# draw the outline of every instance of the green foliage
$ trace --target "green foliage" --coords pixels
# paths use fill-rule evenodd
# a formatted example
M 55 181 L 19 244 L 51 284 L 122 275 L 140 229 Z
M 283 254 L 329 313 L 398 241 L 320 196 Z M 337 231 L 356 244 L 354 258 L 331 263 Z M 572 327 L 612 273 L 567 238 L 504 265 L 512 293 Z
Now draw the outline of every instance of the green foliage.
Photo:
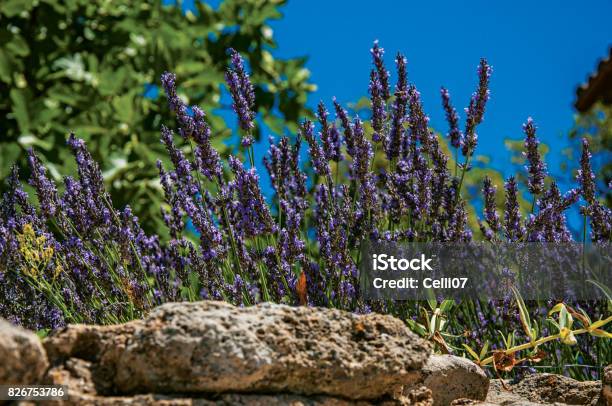
M 571 146 L 564 151 L 569 160 L 576 162 L 576 166 L 572 167 L 565 165 L 561 168 L 567 172 L 577 167 L 577 163 L 580 158 L 580 140 L 583 138 L 588 138 L 591 152 L 593 156 L 592 160 L 593 168 L 596 173 L 597 188 L 601 196 L 605 196 L 605 200 L 608 207 L 612 206 L 612 191 L 608 186 L 612 180 L 612 105 L 597 104 L 586 113 L 576 116 L 574 127 L 573 127 L 569 134 Z
M 273 58 L 271 51 L 276 45 L 268 21 L 281 17 L 279 8 L 285 0 L 226 0 L 216 9 L 197 1 L 197 13 L 182 13 L 180 6 L 163 6 L 161 1 L 103 0 L 3 0 L 0 4 L 0 94 L 5 95 L 0 101 L 0 180 L 6 177 L 13 162 L 17 162 L 26 177 L 25 150 L 34 145 L 55 178 L 75 170 L 64 144 L 69 130 L 86 140 L 95 159 L 100 162 L 114 201 L 120 208 L 129 202 L 147 230 L 158 230 L 160 197 L 155 160 L 164 155 L 159 139 L 160 125 L 173 123 L 165 104 L 144 96 L 146 85 L 158 83 L 161 73 L 170 69 L 181 78 L 181 96 L 208 111 L 232 108 L 221 104 L 227 48 L 233 47 L 247 57 L 256 89 L 257 109 L 266 125 L 278 134 L 287 129 L 294 131 L 298 118 L 310 115 L 305 105 L 308 93 L 314 90 L 302 59 L 280 60 Z M 229 124 L 219 114 L 209 116 L 215 147 L 229 151 L 223 144 L 230 135 Z

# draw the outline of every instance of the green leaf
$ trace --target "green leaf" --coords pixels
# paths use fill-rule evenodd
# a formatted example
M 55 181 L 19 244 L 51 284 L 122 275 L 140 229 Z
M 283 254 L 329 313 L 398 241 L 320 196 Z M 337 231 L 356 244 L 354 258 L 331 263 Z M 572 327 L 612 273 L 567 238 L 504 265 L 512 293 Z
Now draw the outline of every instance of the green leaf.
M 569 312 L 567 310 L 566 306 L 562 306 L 560 311 L 559 314 L 559 321 L 561 329 L 566 328 L 571 329 L 572 327 L 573 322 L 573 318 Z
M 555 327 L 559 331 L 561 330 L 561 326 L 553 319 L 549 319 L 551 318 L 547 319 L 547 321 Z
M 548 313 L 549 316 L 555 313 L 557 313 L 561 311 L 561 310 L 565 305 L 562 303 L 557 303 Z
M 497 332 L 500 336 L 502 339 L 505 348 L 509 348 L 509 343 L 506 337 L 501 331 L 497 330 Z
M 612 334 L 604 330 L 598 329 L 593 329 L 595 330 L 591 330 L 590 333 L 591 335 L 597 337 L 610 339 L 612 338 Z
M 431 310 L 434 311 L 437 307 L 437 301 L 435 297 L 433 289 L 429 288 L 427 288 L 425 292 L 427 297 L 427 302 Z
M 41 339 L 42 339 L 48 336 L 51 330 L 52 329 L 41 329 L 37 331 L 36 330 L 36 335 Z
M 527 308 L 520 294 L 516 288 L 512 287 L 513 292 L 516 300 L 519 311 L 519 315 L 522 327 L 527 336 L 529 336 L 532 341 L 537 337 L 533 336 L 530 318 Z
M 508 335 L 506 341 L 508 344 L 508 348 L 512 347 L 514 343 L 514 339 L 513 341 L 514 335 L 512 333 L 508 333 Z
M 133 117 L 134 112 L 133 105 L 133 95 L 127 94 L 122 96 L 113 98 L 112 104 L 115 110 L 115 113 L 118 120 L 127 124 L 131 122 Z
M 6 49 L 15 56 L 22 57 L 29 55 L 30 51 L 29 47 L 25 39 L 20 35 L 14 34 L 9 42 L 5 46 Z
M 9 61 L 8 56 L 4 50 L 0 48 L 0 80 L 5 83 L 10 83 L 12 75 L 13 70 Z
M 23 134 L 18 138 L 17 142 L 25 148 L 29 148 L 35 146 L 43 149 L 48 151 L 52 149 L 53 144 L 47 141 L 42 140 L 35 136 L 31 134 Z
M 30 132 L 30 118 L 28 112 L 28 108 L 26 96 L 26 91 L 22 89 L 12 88 L 10 91 L 10 98 L 12 102 L 12 112 L 19 126 L 21 134 Z
M 474 359 L 478 361 L 480 358 L 472 348 L 467 345 L 468 344 L 463 343 L 462 345 L 468 352 L 473 358 Z
M 1 13 L 10 18 L 15 16 L 21 13 L 21 12 L 30 10 L 35 0 L 3 0 L 0 6 L 0 13 Z
M 611 321 L 611 318 L 606 318 L 608 319 L 601 319 L 593 323 L 590 327 L 590 328 L 595 329 L 597 329 L 605 325 Z
M 445 299 L 447 300 L 443 300 L 440 306 L 440 311 L 441 309 L 442 314 L 448 314 L 452 308 L 455 304 L 455 301 L 453 300 Z
M 427 329 L 422 324 L 418 323 L 411 319 L 407 319 L 406 322 L 411 330 L 420 335 L 421 336 L 426 336 L 427 334 Z
M 481 350 L 479 355 L 479 359 L 484 359 L 488 351 L 489 346 L 490 344 L 489 340 L 486 340 Z

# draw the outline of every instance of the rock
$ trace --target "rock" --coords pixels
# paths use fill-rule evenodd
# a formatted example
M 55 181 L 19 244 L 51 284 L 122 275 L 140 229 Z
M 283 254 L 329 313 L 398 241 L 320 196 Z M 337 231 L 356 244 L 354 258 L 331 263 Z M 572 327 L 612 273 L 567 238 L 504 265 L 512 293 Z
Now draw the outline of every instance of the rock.
M 496 406 L 495 404 L 471 399 L 464 398 L 460 398 L 455 400 L 451 402 L 451 406 Z
M 397 398 L 403 386 L 413 386 L 419 379 L 419 371 L 428 358 L 431 350 L 429 344 L 415 335 L 398 319 L 378 314 L 358 315 L 338 310 L 266 304 L 245 308 L 238 308 L 222 302 L 203 301 L 194 303 L 169 303 L 154 309 L 145 320 L 117 326 L 70 326 L 54 334 L 44 342 L 53 363 L 60 363 L 72 358 L 88 361 L 92 381 L 98 394 L 109 395 L 200 393 L 278 393 L 337 397 L 348 400 L 376 400 Z
M 451 355 L 432 355 L 422 369 L 420 382 L 427 387 L 432 390 L 434 402 L 435 406 L 449 406 L 453 400 L 464 398 L 482 401 L 486 398 L 489 386 L 489 379 L 482 369 L 468 359 Z
M 69 400 L 48 402 L 44 404 L 59 406 L 76 406 L 84 404 L 91 406 L 218 406 L 369 406 L 373 405 L 380 406 L 429 406 L 433 403 L 417 403 L 390 401 L 379 403 L 373 403 L 369 401 L 350 400 L 324 396 L 316 396 L 308 397 L 299 395 L 283 394 L 268 395 L 264 394 L 230 394 L 212 395 L 208 398 L 175 397 L 162 395 L 145 394 L 147 395 L 122 396 L 100 397 L 101 396 L 84 395 L 72 396 Z M 17 405 L 21 406 L 30 406 L 24 402 Z
M 92 406 L 133 406 L 137 405 L 172 406 L 189 406 L 193 405 L 202 406 L 328 406 L 433 406 L 431 391 L 424 387 L 410 393 L 409 397 L 403 397 L 399 399 L 391 399 L 375 402 L 364 400 L 351 400 L 337 397 L 321 396 L 310 396 L 287 394 L 241 394 L 237 393 L 229 394 L 209 395 L 205 397 L 192 398 L 167 395 L 145 394 L 129 396 L 99 396 L 71 391 L 69 399 L 45 402 L 45 404 L 57 406 L 76 406 L 84 404 Z M 29 402 L 17 402 L 18 406 L 30 406 Z
M 601 392 L 599 400 L 598 405 L 604 406 L 608 406 L 612 405 L 612 364 L 605 367 L 602 376 L 602 385 Z
M 571 378 L 554 374 L 543 373 L 539 374 L 526 375 L 519 383 L 508 384 L 510 391 L 503 388 L 500 379 L 492 380 L 487 398 L 487 402 L 503 405 L 563 404 L 576 405 L 594 405 L 597 401 L 602 383 L 595 381 L 578 381 Z
M 48 367 L 48 361 L 44 350 L 39 338 L 33 333 L 12 325 L 4 320 L 0 320 L 0 383 L 5 385 L 7 384 L 24 385 L 39 383 Z
M 49 359 L 54 367 L 48 372 L 47 380 L 55 384 L 67 384 L 88 381 L 94 392 L 79 386 L 78 391 L 83 393 L 116 394 L 114 382 L 118 360 L 125 349 L 127 342 L 132 337 L 137 327 L 143 323 L 137 320 L 126 324 L 109 326 L 71 325 L 54 332 L 42 342 Z
M 408 403 L 409 405 L 418 406 L 433 406 L 434 404 L 433 394 L 431 390 L 424 386 L 419 386 L 409 391 L 407 395 Z

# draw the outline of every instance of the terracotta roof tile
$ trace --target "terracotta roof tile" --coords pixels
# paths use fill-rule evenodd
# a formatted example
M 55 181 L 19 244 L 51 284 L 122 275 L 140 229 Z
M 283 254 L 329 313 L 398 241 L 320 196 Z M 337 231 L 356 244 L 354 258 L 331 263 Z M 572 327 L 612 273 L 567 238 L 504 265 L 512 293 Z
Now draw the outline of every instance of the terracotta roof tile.
M 609 49 L 608 56 L 599 61 L 596 71 L 589 76 L 587 82 L 579 86 L 576 91 L 576 96 L 575 106 L 578 111 L 583 112 L 588 111 L 594 103 L 601 100 L 605 103 L 612 103 L 612 45 Z

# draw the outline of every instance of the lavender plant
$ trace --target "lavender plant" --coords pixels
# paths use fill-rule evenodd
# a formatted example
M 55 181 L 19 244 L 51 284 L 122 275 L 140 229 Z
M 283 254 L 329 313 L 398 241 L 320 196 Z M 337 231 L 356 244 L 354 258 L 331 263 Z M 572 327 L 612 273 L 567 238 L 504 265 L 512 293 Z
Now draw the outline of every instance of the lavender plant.
M 531 321 L 523 332 L 528 343 L 517 347 L 505 336 L 501 341 L 496 330 L 511 331 L 526 324 L 528 314 L 555 303 L 529 303 L 531 310 L 522 300 L 498 302 L 430 303 L 431 315 L 418 303 L 366 301 L 361 296 L 357 277 L 363 241 L 426 242 L 462 242 L 478 239 L 516 242 L 531 241 L 565 242 L 571 240 L 564 212 L 582 197 L 584 219 L 589 221 L 590 235 L 584 234 L 584 241 L 611 241 L 612 212 L 595 197 L 588 144 L 585 140 L 577 188 L 562 194 L 554 180 L 547 185 L 547 174 L 539 152 L 535 123 L 529 118 L 524 126 L 528 174 L 527 188 L 533 200 L 531 211 L 525 214 L 518 203 L 522 193 L 514 176 L 504 184 L 505 204 L 500 214 L 496 202 L 497 186 L 487 177 L 483 183 L 484 212 L 477 231 L 469 227 L 464 185 L 478 141 L 477 128 L 484 118 L 492 69 L 484 59 L 479 62 L 477 89 L 468 102 L 464 131 L 447 89 L 441 89 L 442 103 L 449 125 L 448 140 L 432 131 L 417 88 L 407 80 L 405 57 L 396 55 L 397 81 L 393 95 L 383 60 L 384 52 L 376 42 L 371 51 L 374 67 L 370 73 L 371 119 L 366 122 L 333 100 L 334 120 L 323 102 L 318 105 L 317 122 L 303 121 L 295 137 L 270 138 L 270 148 L 263 161 L 274 192 L 270 204 L 262 192 L 253 145 L 255 95 L 241 55 L 231 49 L 226 79 L 241 138 L 238 154 L 224 162 L 210 143 L 211 131 L 205 113 L 196 106 L 187 106 L 178 95 L 176 76 L 167 72 L 160 78 L 170 106 L 176 117 L 176 128 L 161 127 L 161 139 L 172 166 L 157 163 L 165 204 L 161 216 L 171 238 L 166 241 L 144 232 L 129 207 L 115 208 L 104 185 L 100 168 L 90 155 L 84 142 L 71 133 L 68 143 L 78 165 L 78 177 L 65 177 L 61 189 L 51 180 L 35 151 L 29 151 L 30 185 L 36 191 L 36 206 L 25 191 L 14 168 L 0 206 L 0 316 L 33 329 L 54 328 L 70 322 L 114 323 L 142 316 L 154 306 L 167 301 L 211 299 L 249 305 L 263 301 L 339 308 L 360 312 L 387 312 L 405 319 L 412 328 L 434 340 L 440 349 L 475 355 L 472 345 L 482 348 L 477 358 L 482 365 L 497 361 L 501 350 L 505 356 L 554 340 L 537 338 Z M 581 348 L 578 354 L 598 363 L 612 354 L 605 325 L 611 320 L 605 304 L 583 303 L 576 306 L 587 319 L 580 331 L 571 330 L 571 322 L 558 322 L 558 332 L 547 336 L 573 345 L 569 336 L 588 332 L 605 340 L 597 345 L 598 357 Z M 312 171 L 299 160 L 305 140 Z M 455 150 L 454 158 L 446 154 L 448 144 Z M 555 362 L 560 365 L 568 357 L 562 354 Z M 558 304 L 552 310 L 570 309 Z

